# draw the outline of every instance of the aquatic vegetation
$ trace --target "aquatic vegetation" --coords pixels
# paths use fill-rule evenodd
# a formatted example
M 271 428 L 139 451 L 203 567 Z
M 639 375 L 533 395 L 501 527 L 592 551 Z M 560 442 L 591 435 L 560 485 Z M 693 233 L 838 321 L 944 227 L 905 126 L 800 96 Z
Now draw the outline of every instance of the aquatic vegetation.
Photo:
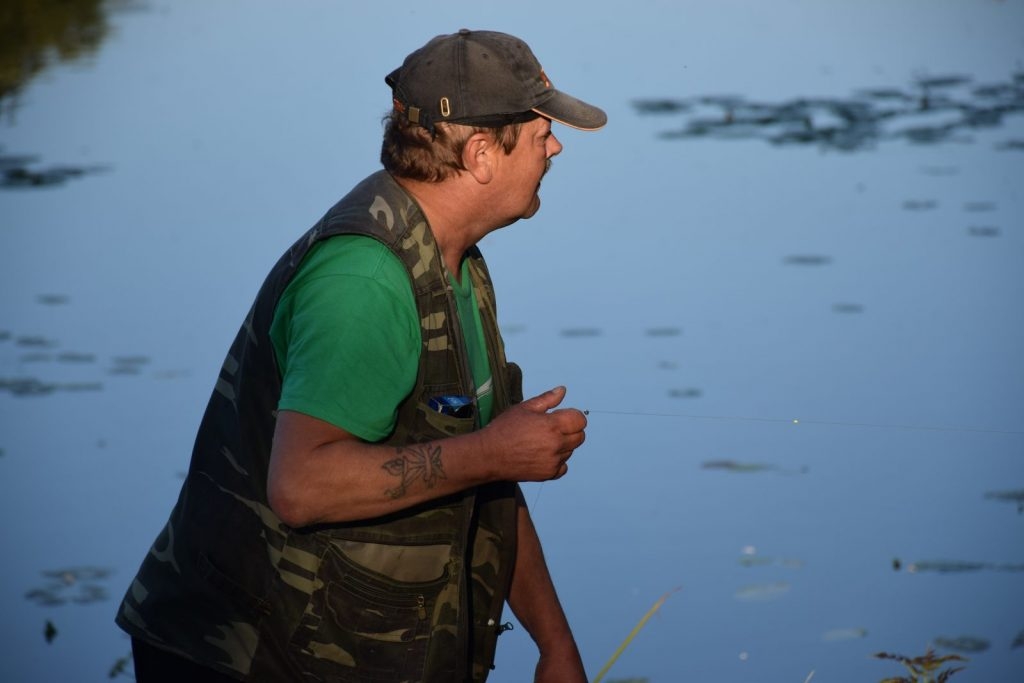
M 700 389 L 692 387 L 685 388 L 674 388 L 669 390 L 668 395 L 673 398 L 697 398 L 701 397 L 702 393 Z
M 864 312 L 864 305 L 853 303 L 840 302 L 833 304 L 832 308 L 833 312 L 844 314 L 858 314 Z
M 1024 630 L 1020 631 L 1014 639 L 1011 644 L 1011 649 L 1019 647 L 1024 647 Z
M 56 346 L 56 342 L 55 341 L 40 335 L 27 335 L 25 336 L 21 336 L 16 339 L 16 344 L 21 347 L 42 348 L 50 348 Z
M 715 469 L 738 473 L 751 473 L 775 470 L 777 466 L 763 463 L 745 462 L 741 462 L 729 459 L 708 460 L 701 464 L 701 469 Z
M 113 679 L 119 676 L 124 676 L 134 680 L 135 676 L 133 666 L 133 659 L 130 652 L 128 655 L 118 658 L 111 667 L 108 673 L 108 678 Z
M 38 303 L 46 305 L 63 305 L 69 303 L 70 297 L 66 295 L 58 294 L 42 294 L 35 297 Z
M 44 637 L 47 643 L 52 643 L 58 633 L 58 631 L 52 621 L 46 620 L 44 627 Z
M 1018 489 L 1016 490 L 992 491 L 985 493 L 984 498 L 989 499 L 1016 503 L 1018 509 L 1018 513 L 1024 513 L 1024 489 Z
M 581 327 L 579 328 L 569 328 L 561 330 L 561 335 L 565 337 L 594 337 L 602 335 L 602 331 L 597 328 Z
M 975 237 L 996 237 L 1000 235 L 1000 228 L 993 226 L 972 226 L 968 228 L 968 234 Z
M 880 659 L 894 660 L 900 662 L 910 672 L 910 677 L 894 677 L 885 679 L 880 683 L 943 683 L 956 673 L 966 667 L 959 667 L 949 668 L 943 671 L 938 670 L 948 662 L 967 661 L 964 657 L 955 654 L 938 656 L 929 648 L 925 655 L 911 658 L 902 655 L 882 652 L 876 653 L 874 657 Z
M 139 375 L 142 371 L 140 367 L 133 365 L 114 365 L 108 369 L 108 373 L 112 375 Z
M 1000 126 L 1008 115 L 1024 111 L 1024 93 L 1019 86 L 1018 74 L 1014 74 L 1011 81 L 974 86 L 970 77 L 961 75 L 918 78 L 906 89 L 888 88 L 861 88 L 849 97 L 808 97 L 770 103 L 749 101 L 739 96 L 700 96 L 678 99 L 663 98 L 634 100 L 633 107 L 640 115 L 683 115 L 684 126 L 659 134 L 662 139 L 688 139 L 708 137 L 719 139 L 760 139 L 777 146 L 810 145 L 843 151 L 869 150 L 883 141 L 899 140 L 913 144 L 940 144 L 950 142 L 972 142 L 968 135 L 974 130 Z M 1024 149 L 1024 143 L 1015 139 L 1001 145 L 1001 149 Z
M 112 575 L 113 570 L 101 567 L 81 566 L 40 572 L 50 581 L 44 585 L 30 590 L 24 594 L 27 599 L 41 606 L 56 606 L 70 603 L 87 604 L 107 600 L 109 596 L 105 587 L 97 583 Z
M 61 362 L 74 363 L 92 363 L 96 361 L 96 354 L 67 351 L 68 352 L 63 352 L 57 356 L 57 360 Z
M 36 378 L 0 378 L 0 391 L 9 391 L 12 395 L 20 397 L 49 395 L 57 391 L 95 391 L 102 390 L 103 386 L 101 382 L 70 382 L 66 383 L 46 382 Z
M 801 569 L 804 565 L 803 560 L 792 558 L 779 558 L 751 553 L 742 555 L 739 560 L 740 565 L 746 567 L 756 567 L 777 566 L 790 569 Z
M 55 384 L 43 382 L 34 378 L 0 378 L 0 390 L 5 390 L 16 396 L 22 396 L 43 395 L 51 393 L 57 389 Z
M 672 337 L 682 335 L 682 329 L 675 327 L 669 327 L 659 327 L 649 328 L 645 331 L 647 336 L 656 337 Z
M 841 628 L 828 630 L 821 635 L 824 642 L 840 642 L 865 638 L 868 633 L 865 628 L 857 627 L 852 628 Z
M 796 254 L 787 256 L 783 260 L 786 265 L 811 266 L 829 265 L 832 261 L 831 257 L 825 255 L 807 254 Z
M 786 594 L 790 590 L 791 586 L 787 581 L 775 581 L 764 583 L 752 584 L 744 586 L 737 590 L 734 594 L 734 599 L 747 602 L 760 602 L 774 600 L 779 598 Z
M 993 211 L 997 208 L 995 202 L 985 201 L 972 201 L 964 203 L 964 210 L 968 212 L 972 212 L 976 213 Z
M 961 652 L 974 653 L 984 652 L 990 648 L 991 644 L 987 639 L 969 636 L 960 636 L 955 638 L 942 637 L 938 637 L 933 640 L 934 645 L 938 648 L 946 650 L 953 650 Z
M 785 475 L 800 475 L 805 474 L 810 470 L 806 465 L 795 469 L 788 469 L 767 463 L 751 462 L 743 462 L 730 459 L 716 459 L 706 461 L 701 464 L 702 469 L 722 470 L 733 473 L 757 473 L 770 471 Z
M 946 560 L 925 560 L 906 564 L 906 571 L 911 574 L 924 572 L 947 573 L 965 573 L 986 570 L 1010 572 L 1024 572 L 1024 564 L 1001 563 L 970 561 Z M 893 558 L 893 568 L 898 571 L 902 566 L 900 558 Z
M 594 678 L 593 683 L 599 683 L 636 636 L 640 632 L 647 622 L 662 606 L 671 594 L 681 589 L 675 588 L 661 596 L 647 612 L 643 616 L 637 624 L 618 647 L 611 657 L 605 664 Z
M 144 355 L 132 355 L 128 356 L 116 356 L 111 359 L 116 365 L 133 366 L 139 366 L 147 364 L 151 362 L 151 358 Z
M 0 188 L 13 189 L 36 188 L 49 187 L 65 183 L 69 179 L 77 178 L 107 170 L 104 166 L 54 166 L 39 170 L 31 170 L 27 168 L 15 168 L 6 170 L 0 178 Z
M 905 200 L 902 204 L 902 209 L 910 211 L 924 211 L 936 209 L 938 206 L 938 202 L 934 200 L 916 200 L 912 199 L 910 200 Z
M 926 166 L 920 169 L 923 174 L 934 177 L 951 177 L 959 174 L 960 170 L 958 166 Z

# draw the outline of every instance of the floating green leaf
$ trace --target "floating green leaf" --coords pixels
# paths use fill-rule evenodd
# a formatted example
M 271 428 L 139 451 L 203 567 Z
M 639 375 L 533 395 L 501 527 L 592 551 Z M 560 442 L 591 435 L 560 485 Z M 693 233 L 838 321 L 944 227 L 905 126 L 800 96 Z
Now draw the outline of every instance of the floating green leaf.
M 948 662 L 955 661 L 968 661 L 963 657 L 954 654 L 937 656 L 930 647 L 924 655 L 912 658 L 897 654 L 881 652 L 873 656 L 879 659 L 890 659 L 900 662 L 910 672 L 910 677 L 894 677 L 885 679 L 880 683 L 943 683 L 956 673 L 965 667 L 956 667 L 939 672 L 937 670 Z

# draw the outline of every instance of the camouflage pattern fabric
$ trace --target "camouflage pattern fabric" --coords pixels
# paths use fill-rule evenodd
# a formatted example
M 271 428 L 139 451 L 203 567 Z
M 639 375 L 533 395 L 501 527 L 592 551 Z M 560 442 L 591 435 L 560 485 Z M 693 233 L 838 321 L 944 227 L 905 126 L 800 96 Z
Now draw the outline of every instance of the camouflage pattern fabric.
M 514 561 L 516 508 L 514 483 L 496 483 L 373 520 L 296 529 L 285 526 L 266 503 L 266 477 L 281 382 L 268 332 L 277 300 L 312 244 L 337 234 L 364 234 L 385 243 L 407 266 L 420 317 L 423 345 L 416 386 L 399 410 L 398 425 L 386 443 L 401 447 L 479 429 L 476 419 L 442 415 L 426 407 L 430 396 L 474 393 L 456 308 L 434 239 L 418 205 L 384 172 L 371 175 L 337 204 L 280 259 L 267 278 L 228 353 L 200 427 L 187 477 L 176 505 L 129 588 L 117 614 L 117 624 L 131 635 L 242 680 L 330 682 L 483 681 L 492 667 L 494 648 Z M 519 369 L 506 361 L 498 328 L 492 284 L 480 253 L 472 249 L 470 270 L 484 328 L 495 386 L 495 414 L 522 399 Z

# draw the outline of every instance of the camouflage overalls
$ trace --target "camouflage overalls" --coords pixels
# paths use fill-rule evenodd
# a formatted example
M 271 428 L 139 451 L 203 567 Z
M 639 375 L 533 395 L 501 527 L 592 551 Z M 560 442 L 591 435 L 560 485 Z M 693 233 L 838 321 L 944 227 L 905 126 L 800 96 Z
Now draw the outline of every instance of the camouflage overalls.
M 368 177 L 340 201 L 278 261 L 263 285 L 228 354 L 200 426 L 188 474 L 170 519 L 152 546 L 119 609 L 116 622 L 129 634 L 243 680 L 360 682 L 407 681 L 483 681 L 490 669 L 515 553 L 515 483 L 491 484 L 379 519 L 298 529 L 284 526 L 267 504 L 266 479 L 281 382 L 268 332 L 277 302 L 308 249 L 317 241 L 338 234 L 364 234 L 382 241 L 401 259 L 410 275 L 421 324 L 423 344 L 415 389 L 399 409 L 397 427 L 386 442 L 399 447 L 478 429 L 476 418 L 458 418 L 437 413 L 425 406 L 433 395 L 475 395 L 454 301 L 433 236 L 419 207 L 385 172 Z M 522 399 L 519 369 L 506 361 L 496 322 L 493 291 L 482 256 L 474 249 L 470 253 L 470 271 L 488 348 L 494 385 L 495 414 Z

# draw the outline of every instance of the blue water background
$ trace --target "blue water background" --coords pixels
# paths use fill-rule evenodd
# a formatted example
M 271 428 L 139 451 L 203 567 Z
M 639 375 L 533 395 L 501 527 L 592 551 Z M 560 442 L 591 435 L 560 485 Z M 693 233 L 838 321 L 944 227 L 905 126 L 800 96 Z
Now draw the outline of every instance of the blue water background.
M 812 145 L 775 146 L 758 139 L 664 138 L 685 123 L 682 114 L 641 115 L 635 100 L 724 94 L 773 103 L 800 97 L 848 97 L 860 88 L 909 88 L 920 77 L 953 74 L 1004 84 L 1024 68 L 1024 3 L 983 0 L 635 2 L 589 8 L 573 3 L 387 3 L 160 0 L 110 15 L 115 31 L 93 58 L 49 70 L 25 89 L 0 125 L 0 153 L 38 155 L 40 164 L 105 168 L 57 187 L 0 191 L 0 377 L 103 386 L 31 397 L 0 392 L 0 503 L 5 551 L 0 576 L 0 681 L 101 681 L 130 644 L 112 624 L 116 603 L 176 498 L 196 427 L 227 347 L 264 276 L 281 251 L 354 183 L 377 167 L 381 117 L 390 102 L 382 77 L 428 37 L 465 26 L 510 31 L 528 40 L 557 86 L 606 107 L 611 123 L 599 134 L 555 129 L 565 147 L 544 184 L 542 212 L 485 239 L 510 357 L 524 366 L 528 395 L 565 383 L 569 404 L 591 411 L 588 438 L 562 481 L 525 486 L 556 582 L 592 677 L 659 596 L 678 587 L 610 671 L 609 678 L 646 677 L 651 681 L 871 681 L 904 673 L 899 665 L 869 657 L 880 650 L 918 656 L 939 637 L 974 636 L 991 642 L 954 681 L 1021 681 L 1024 649 L 1010 645 L 1024 627 L 1024 574 L 1016 571 L 907 572 L 907 564 L 930 560 L 1024 564 L 1024 513 L 986 492 L 1024 489 L 1024 180 L 1024 154 L 1005 143 L 1024 139 L 1024 115 L 932 145 L 892 139 L 849 153 Z M 108 599 L 75 603 L 82 579 L 65 577 L 58 607 L 25 596 L 54 582 L 41 572 L 85 567 L 113 570 L 97 580 Z M 530 681 L 536 651 L 522 628 L 502 636 L 494 682 Z M 768 464 L 773 469 L 744 473 L 701 466 L 715 460 Z M 826 257 L 817 265 L 786 262 L 793 255 Z M 25 336 L 49 339 L 49 347 L 18 345 Z M 91 355 L 95 360 L 60 361 L 63 352 Z M 47 620 L 59 630 L 51 644 L 42 636 Z

